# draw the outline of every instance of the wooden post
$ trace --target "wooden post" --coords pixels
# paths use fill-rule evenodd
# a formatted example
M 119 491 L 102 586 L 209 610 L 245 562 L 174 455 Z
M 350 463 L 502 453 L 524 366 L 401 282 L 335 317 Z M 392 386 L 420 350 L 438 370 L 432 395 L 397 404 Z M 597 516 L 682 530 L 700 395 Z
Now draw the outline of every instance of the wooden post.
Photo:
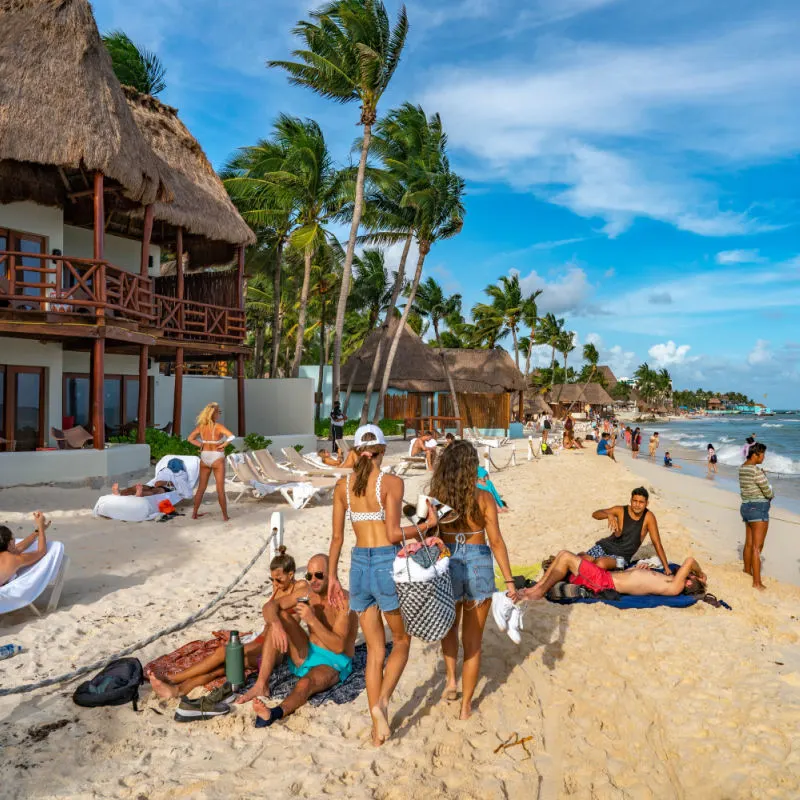
M 93 449 L 103 450 L 105 443 L 104 398 L 104 347 L 105 341 L 102 337 L 93 341 L 91 353 L 90 398 L 93 441 Z
M 245 245 L 241 245 L 237 247 L 237 260 L 238 264 L 237 275 L 237 308 L 240 310 L 244 310 L 244 276 L 245 252 Z
M 184 300 L 184 275 L 183 262 L 184 258 L 183 251 L 183 231 L 182 227 L 178 227 L 176 233 L 176 296 L 179 302 L 178 316 L 179 334 L 182 338 L 184 334 L 184 324 L 185 320 L 183 300 Z
M 139 377 L 137 427 L 137 444 L 145 444 L 145 434 L 147 418 L 148 376 L 148 367 L 149 347 L 146 345 L 141 345 L 139 353 Z
M 184 359 L 184 351 L 183 347 L 176 347 L 175 374 L 174 396 L 173 409 L 173 435 L 181 436 L 182 409 L 182 390 Z
M 238 410 L 238 434 L 242 437 L 246 435 L 245 402 L 245 374 L 244 355 L 240 353 L 237 357 L 237 400 Z
M 140 274 L 142 278 L 147 278 L 149 274 L 149 250 L 152 234 L 154 209 L 152 204 L 145 206 L 144 224 L 141 249 Z
M 94 173 L 94 187 L 93 194 L 94 216 L 94 260 L 102 260 L 104 257 L 104 237 L 105 231 L 104 208 L 104 175 L 99 171 Z
M 519 393 L 518 404 L 518 421 L 523 424 L 524 412 L 524 391 L 521 390 Z

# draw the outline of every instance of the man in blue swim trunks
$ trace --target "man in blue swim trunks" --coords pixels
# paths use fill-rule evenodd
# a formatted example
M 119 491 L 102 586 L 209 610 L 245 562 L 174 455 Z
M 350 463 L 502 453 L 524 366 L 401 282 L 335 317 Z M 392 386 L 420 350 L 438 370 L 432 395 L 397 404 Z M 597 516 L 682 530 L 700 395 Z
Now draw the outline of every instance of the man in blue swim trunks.
M 345 608 L 336 608 L 328 603 L 328 555 L 318 554 L 310 559 L 305 577 L 310 589 L 307 598 L 285 597 L 265 607 L 264 614 L 270 630 L 269 635 L 276 651 L 289 654 L 289 670 L 299 678 L 290 695 L 277 706 L 269 708 L 259 699 L 255 699 L 253 705 L 257 716 L 256 727 L 266 727 L 292 713 L 307 702 L 311 696 L 327 689 L 346 679 L 351 673 L 358 623 L 356 612 L 349 609 L 349 594 L 345 592 Z M 262 682 L 262 669 L 254 689 L 240 700 L 245 701 L 255 696 L 269 694 L 266 682 L 271 671 L 271 664 L 262 662 L 262 668 L 266 673 L 266 680 Z M 308 633 L 300 623 L 305 623 Z

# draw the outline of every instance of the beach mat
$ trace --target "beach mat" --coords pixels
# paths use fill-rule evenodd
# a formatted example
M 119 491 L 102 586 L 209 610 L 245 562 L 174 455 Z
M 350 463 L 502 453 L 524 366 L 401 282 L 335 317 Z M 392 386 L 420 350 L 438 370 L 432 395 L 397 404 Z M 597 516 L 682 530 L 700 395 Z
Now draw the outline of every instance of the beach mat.
M 365 676 L 366 658 L 366 644 L 362 643 L 355 647 L 353 662 L 353 670 L 346 680 L 337 684 L 331 688 L 312 696 L 308 701 L 311 706 L 316 707 L 330 701 L 336 704 L 345 704 L 354 701 L 366 688 Z M 299 679 L 289 671 L 286 661 L 275 668 L 270 679 L 270 701 L 279 701 L 285 699 L 291 692 Z M 392 643 L 388 642 L 386 646 L 386 658 L 392 650 Z M 250 688 L 255 682 L 254 678 L 246 683 L 246 688 Z

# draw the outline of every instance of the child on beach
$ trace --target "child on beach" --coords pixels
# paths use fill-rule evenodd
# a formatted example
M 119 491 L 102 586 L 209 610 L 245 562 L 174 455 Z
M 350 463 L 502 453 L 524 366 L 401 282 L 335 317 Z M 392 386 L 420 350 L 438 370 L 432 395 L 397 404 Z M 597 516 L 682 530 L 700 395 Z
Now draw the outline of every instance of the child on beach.
M 664 466 L 668 468 L 682 469 L 681 465 L 675 465 L 669 451 L 666 451 L 664 457 Z
M 631 446 L 632 456 L 634 459 L 638 458 L 638 455 L 641 443 L 641 430 L 638 426 L 633 432 L 631 436 Z
M 659 444 L 659 433 L 655 431 L 649 440 L 649 457 L 651 460 L 655 460 L 657 451 Z
M 707 446 L 707 477 L 711 478 L 712 474 L 717 474 L 717 457 L 715 449 L 710 442 Z

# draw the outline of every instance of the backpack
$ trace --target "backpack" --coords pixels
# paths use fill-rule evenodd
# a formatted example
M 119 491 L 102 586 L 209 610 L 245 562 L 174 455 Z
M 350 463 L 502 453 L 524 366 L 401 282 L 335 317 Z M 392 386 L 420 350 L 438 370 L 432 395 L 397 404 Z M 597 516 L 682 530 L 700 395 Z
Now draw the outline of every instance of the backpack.
M 142 663 L 136 658 L 124 658 L 112 661 L 93 678 L 79 685 L 73 695 L 73 701 L 78 705 L 84 707 L 92 707 L 122 705 L 132 702 L 134 711 L 138 711 L 139 688 L 144 681 Z

